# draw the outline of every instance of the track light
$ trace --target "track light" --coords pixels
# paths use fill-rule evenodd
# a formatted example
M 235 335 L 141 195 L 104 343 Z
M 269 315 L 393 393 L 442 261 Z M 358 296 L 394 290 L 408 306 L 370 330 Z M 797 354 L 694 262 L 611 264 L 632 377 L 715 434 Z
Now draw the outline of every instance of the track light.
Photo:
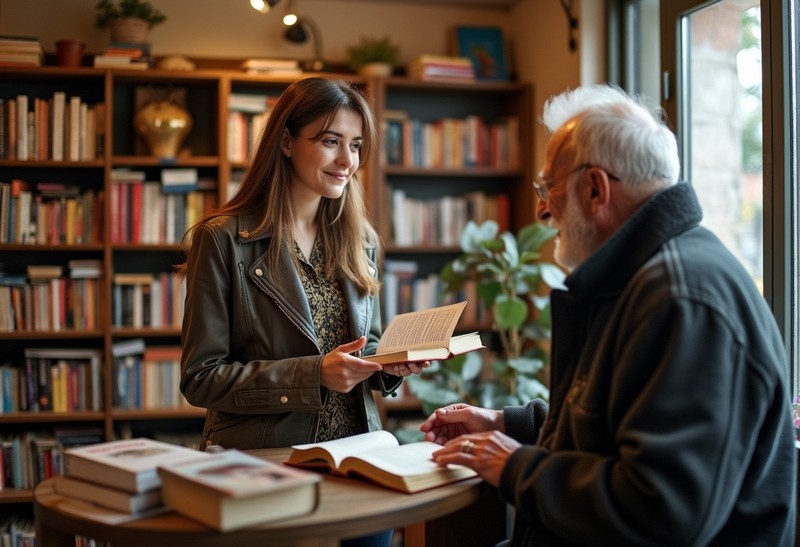
M 281 0 L 250 0 L 251 7 L 256 10 L 262 13 L 267 13 L 271 8 L 276 6 Z

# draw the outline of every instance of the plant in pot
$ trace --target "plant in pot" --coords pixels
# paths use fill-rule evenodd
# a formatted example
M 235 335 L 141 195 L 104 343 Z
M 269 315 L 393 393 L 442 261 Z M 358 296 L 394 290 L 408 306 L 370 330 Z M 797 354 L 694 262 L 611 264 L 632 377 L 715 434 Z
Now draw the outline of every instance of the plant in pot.
M 494 336 L 497 340 L 498 352 L 491 357 L 490 367 L 484 367 L 485 352 L 472 352 L 434 363 L 419 376 L 413 376 L 408 379 L 410 390 L 421 401 L 424 412 L 429 413 L 438 407 L 457 402 L 463 402 L 489 408 L 500 409 L 506 405 L 523 404 L 537 397 L 548 398 L 547 377 L 548 346 L 550 335 L 550 305 L 547 287 L 562 287 L 565 274 L 558 266 L 543 259 L 541 250 L 546 243 L 554 238 L 557 231 L 540 223 L 530 224 L 520 229 L 516 237 L 509 232 L 499 233 L 497 222 L 487 221 L 479 225 L 470 220 L 462 231 L 460 244 L 463 253 L 446 264 L 440 274 L 444 293 L 459 291 L 467 280 L 475 280 L 479 298 L 484 307 L 491 312 Z
M 99 0 L 96 5 L 95 25 L 99 28 L 110 28 L 110 41 L 119 42 L 146 43 L 148 38 L 150 30 L 155 26 L 162 23 L 166 20 L 166 16 L 145 0 L 119 0 L 118 4 L 111 0 Z
M 381 38 L 362 36 L 357 44 L 348 47 L 347 51 L 348 57 L 348 65 L 358 73 L 365 76 L 388 76 L 392 74 L 394 67 L 398 64 L 400 48 L 392 42 L 388 35 Z

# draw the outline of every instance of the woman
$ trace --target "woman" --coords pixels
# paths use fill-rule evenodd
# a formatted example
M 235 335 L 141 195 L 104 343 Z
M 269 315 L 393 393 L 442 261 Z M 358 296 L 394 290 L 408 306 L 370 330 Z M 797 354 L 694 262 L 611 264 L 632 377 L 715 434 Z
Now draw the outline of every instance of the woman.
M 377 235 L 366 218 L 363 191 L 355 172 L 367 158 L 376 136 L 374 116 L 365 98 L 345 81 L 309 77 L 287 87 L 275 105 L 238 194 L 192 229 L 186 271 L 187 293 L 183 326 L 182 391 L 192 405 L 208 408 L 203 434 L 205 446 L 246 449 L 281 447 L 338 438 L 382 428 L 371 390 L 387 395 L 397 390 L 404 376 L 420 372 L 426 364 L 403 364 L 385 368 L 357 356 L 374 353 L 381 331 L 378 300 Z

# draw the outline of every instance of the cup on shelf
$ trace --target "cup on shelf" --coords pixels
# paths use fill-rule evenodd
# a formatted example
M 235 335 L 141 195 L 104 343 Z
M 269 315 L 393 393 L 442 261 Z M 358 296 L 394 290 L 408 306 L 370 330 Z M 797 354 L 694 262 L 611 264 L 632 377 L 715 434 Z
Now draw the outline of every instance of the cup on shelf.
M 86 45 L 83 41 L 68 39 L 56 40 L 57 65 L 64 67 L 81 67 L 84 50 Z

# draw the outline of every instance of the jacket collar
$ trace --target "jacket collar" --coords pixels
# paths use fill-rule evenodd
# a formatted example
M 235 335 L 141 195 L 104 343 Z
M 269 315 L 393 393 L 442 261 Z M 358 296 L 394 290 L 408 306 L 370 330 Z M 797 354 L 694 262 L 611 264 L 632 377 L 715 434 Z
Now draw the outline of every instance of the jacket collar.
M 702 218 L 702 211 L 693 188 L 687 183 L 678 183 L 655 194 L 606 242 L 592 255 L 566 278 L 565 283 L 571 292 L 580 295 L 599 295 L 617 292 L 623 288 L 638 269 L 647 260 L 668 240 L 698 225 Z
M 261 220 L 260 216 L 253 214 L 248 215 L 237 215 L 237 243 L 242 244 L 249 243 L 270 237 L 272 233 L 264 233 L 257 235 L 253 235 L 255 228 L 259 225 Z

